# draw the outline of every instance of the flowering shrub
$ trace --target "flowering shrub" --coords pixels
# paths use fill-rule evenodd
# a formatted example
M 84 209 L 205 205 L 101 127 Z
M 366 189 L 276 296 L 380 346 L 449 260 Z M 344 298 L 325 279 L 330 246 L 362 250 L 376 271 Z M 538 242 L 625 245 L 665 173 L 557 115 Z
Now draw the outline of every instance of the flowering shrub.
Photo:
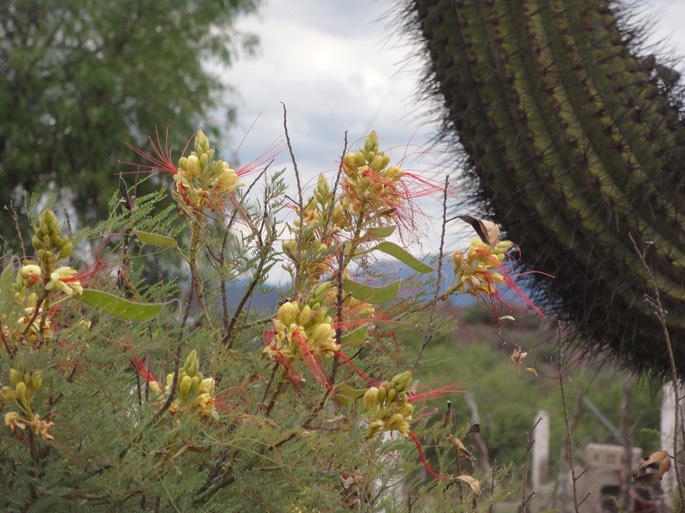
M 457 292 L 496 298 L 496 284 L 507 284 L 505 257 L 510 241 L 473 242 L 467 251 L 452 254 L 456 282 L 424 305 L 400 295 L 401 283 L 392 276 L 371 285 L 365 273 L 378 255 L 394 258 L 421 274 L 434 275 L 434 268 L 389 239 L 397 229 L 410 230 L 415 224 L 415 195 L 442 195 L 445 187 L 404 171 L 381 148 L 373 131 L 358 151 L 344 155 L 334 186 L 321 174 L 310 197 L 295 203 L 285 192 L 282 172 L 260 174 L 261 199 L 244 195 L 249 172 L 260 168 L 254 163 L 238 171 L 216 155 L 203 132 L 197 131 L 193 150 L 176 161 L 157 137 L 151 155 L 135 150 L 145 160 L 140 169 L 171 176 L 171 205 L 164 206 L 164 192 L 140 198 L 122 177 L 121 200 L 113 204 L 110 220 L 71 236 L 63 235 L 55 213 L 45 209 L 38 218 L 32 239 L 34 257 L 6 258 L 0 278 L 0 336 L 2 344 L 0 403 L 7 427 L 0 435 L 0 475 L 7 493 L 0 501 L 8 510 L 71 511 L 85 506 L 104 511 L 293 511 L 384 510 L 397 499 L 389 488 L 408 469 L 423 467 L 444 493 L 452 484 L 476 491 L 477 480 L 443 463 L 433 466 L 420 445 L 429 417 L 416 404 L 459 393 L 454 381 L 432 390 L 420 389 L 391 332 L 397 315 L 414 314 L 417 324 L 435 322 L 422 312 Z M 292 287 L 278 307 L 266 312 L 250 305 L 274 265 L 282 265 L 292 275 Z M 96 247 L 109 253 L 91 266 L 74 255 L 93 255 L 92 239 L 103 232 L 110 235 Z M 175 272 L 179 281 L 155 283 L 149 276 Z M 383 443 L 381 433 L 414 441 Z M 389 457 L 408 445 L 410 450 L 401 452 L 405 466 Z M 151 274 L 149 253 L 155 253 L 157 270 Z M 155 377 L 155 371 L 167 374 L 164 383 Z M 257 161 L 263 163 L 274 155 L 271 151 Z

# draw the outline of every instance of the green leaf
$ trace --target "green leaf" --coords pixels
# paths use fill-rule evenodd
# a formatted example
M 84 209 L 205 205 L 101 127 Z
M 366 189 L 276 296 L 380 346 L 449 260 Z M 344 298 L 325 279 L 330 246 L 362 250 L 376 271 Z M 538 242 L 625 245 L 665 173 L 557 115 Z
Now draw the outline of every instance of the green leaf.
M 90 289 L 84 289 L 83 294 L 78 298 L 84 303 L 96 309 L 101 310 L 108 314 L 121 319 L 138 322 L 150 320 L 159 315 L 162 310 L 168 303 L 140 303 L 127 300 L 106 292 Z
M 11 259 L 0 275 L 0 297 L 4 297 L 6 299 L 12 297 L 14 276 L 13 273 L 13 259 Z
M 342 405 L 349 408 L 349 407 L 353 406 L 354 402 L 362 397 L 366 391 L 366 389 L 356 389 L 350 386 L 345 383 L 340 383 L 336 388 L 337 392 L 335 396 L 338 402 Z
M 393 234 L 397 226 L 384 226 L 380 227 L 369 228 L 364 235 L 374 238 L 385 238 Z
M 414 257 L 402 247 L 391 242 L 385 241 L 378 244 L 377 249 L 393 257 L 418 272 L 423 273 L 435 272 L 435 269 Z
M 364 342 L 367 336 L 368 326 L 363 326 L 348 333 L 342 337 L 340 343 L 345 346 L 355 346 L 360 344 Z
M 139 240 L 145 244 L 162 247 L 175 248 L 178 246 L 176 240 L 170 237 L 159 234 L 137 230 L 134 233 Z
M 379 287 L 375 287 L 359 283 L 349 279 L 343 279 L 343 289 L 354 296 L 357 300 L 374 304 L 381 304 L 386 303 L 392 300 L 398 295 L 400 288 L 400 279 L 388 285 Z

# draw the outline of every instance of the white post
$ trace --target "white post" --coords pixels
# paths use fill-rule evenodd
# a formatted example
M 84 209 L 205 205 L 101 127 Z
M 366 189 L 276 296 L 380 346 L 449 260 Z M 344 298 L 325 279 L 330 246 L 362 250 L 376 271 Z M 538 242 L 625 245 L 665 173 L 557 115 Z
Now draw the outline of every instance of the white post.
M 661 419 L 660 423 L 661 433 L 661 449 L 673 456 L 674 450 L 674 437 L 680 434 L 681 430 L 676 425 L 676 417 L 675 390 L 673 384 L 669 382 L 663 386 L 663 397 L 661 409 Z M 670 510 L 672 507 L 672 499 L 673 495 L 677 490 L 677 486 L 674 467 L 672 467 L 662 478 L 661 485 L 663 492 L 663 498 L 666 502 Z M 680 385 L 679 396 L 683 397 L 682 385 Z M 681 405 L 680 416 L 680 421 L 682 422 L 683 409 Z

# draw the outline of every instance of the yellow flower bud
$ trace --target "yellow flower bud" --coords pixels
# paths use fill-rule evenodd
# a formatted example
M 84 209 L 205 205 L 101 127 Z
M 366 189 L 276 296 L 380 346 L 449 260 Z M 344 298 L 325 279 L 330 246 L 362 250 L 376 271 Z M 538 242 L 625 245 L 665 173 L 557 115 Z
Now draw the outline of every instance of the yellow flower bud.
M 383 165 L 383 155 L 379 155 L 381 154 L 375 156 L 371 162 L 369 163 L 369 167 L 373 170 L 377 172 L 378 172 L 382 169 Z
M 309 305 L 305 305 L 300 313 L 299 318 L 299 323 L 300 325 L 305 326 L 312 318 L 313 314 L 311 309 Z
M 206 394 L 213 395 L 214 391 L 215 381 L 212 377 L 202 380 L 198 387 L 197 392 L 199 394 Z
M 413 405 L 409 403 L 407 403 L 400 409 L 399 413 L 407 420 L 411 420 L 411 417 L 413 413 L 414 409 Z
M 5 386 L 0 389 L 0 401 L 7 403 L 14 401 L 15 397 L 14 391 L 9 387 Z
M 343 158 L 343 163 L 346 167 L 354 169 L 358 165 L 357 160 L 357 154 L 355 153 L 347 153 Z
M 391 166 L 384 171 L 383 175 L 384 177 L 394 181 L 398 180 L 403 174 L 403 172 L 399 167 L 395 166 Z
M 387 391 L 386 400 L 387 403 L 391 403 L 394 402 L 397 395 L 397 391 L 393 388 L 389 388 Z
M 27 383 L 27 386 L 30 385 L 30 388 L 34 391 L 35 391 L 41 388 L 42 384 L 42 378 L 40 374 L 41 373 L 35 372 L 31 375 L 30 383 Z
M 60 250 L 60 259 L 64 259 L 69 257 L 72 255 L 73 251 L 73 244 L 70 242 L 66 242 L 62 247 Z
M 196 390 L 197 388 L 200 384 L 202 380 L 202 374 L 198 372 L 195 376 L 192 377 L 191 384 L 191 390 Z
M 179 393 L 180 391 L 181 396 L 187 396 L 191 389 L 192 385 L 192 379 L 190 376 L 186 375 L 180 381 L 178 387 Z
M 292 324 L 296 322 L 300 313 L 299 307 L 297 303 L 287 301 L 281 305 L 278 310 L 277 315 L 278 320 L 285 326 L 288 327 Z
M 194 177 L 200 174 L 201 169 L 200 162 L 199 158 L 195 155 L 191 155 L 187 157 L 186 163 L 185 170 L 190 177 Z
M 367 137 L 364 143 L 364 150 L 367 152 L 377 152 L 379 147 L 377 135 L 375 131 L 371 131 Z
M 371 437 L 379 431 L 383 429 L 385 425 L 384 421 L 380 419 L 379 419 L 369 423 L 366 435 L 366 439 Z
M 312 308 L 316 308 L 313 306 L 318 303 L 320 304 L 324 302 L 332 285 L 332 281 L 326 281 L 316 285 L 313 289 L 308 301 L 308 303 Z
M 399 413 L 394 413 L 386 423 L 386 426 L 388 429 L 399 430 L 401 425 L 406 422 L 403 416 Z
M 218 189 L 222 190 L 223 192 L 230 193 L 234 191 L 238 186 L 238 176 L 235 170 L 228 167 L 226 167 L 213 182 L 212 185 Z
M 39 250 L 43 248 L 42 237 L 41 237 L 37 235 L 33 235 L 31 240 L 32 242 L 32 246 L 33 246 L 35 250 Z
M 317 181 L 317 193 L 320 194 L 323 200 L 327 200 L 330 190 L 328 182 L 325 178 L 323 174 L 320 174 Z
M 377 397 L 378 403 L 381 405 L 386 401 L 387 397 L 387 392 L 388 390 L 384 387 L 380 387 L 378 390 Z
M 194 144 L 196 152 L 200 154 L 206 153 L 209 149 L 209 143 L 208 139 L 206 135 L 202 130 L 198 130 L 195 139 Z
M 14 387 L 21 381 L 23 381 L 23 373 L 20 372 L 15 369 L 11 368 L 9 373 L 10 381 L 11 385 Z
M 26 384 L 22 381 L 21 381 L 16 384 L 14 392 L 17 399 L 25 402 L 28 398 L 27 393 L 27 389 Z
M 335 332 L 330 324 L 321 323 L 314 326 L 308 339 L 310 343 L 313 347 L 325 348 L 329 347 L 329 343 L 332 343 L 335 333 Z
M 400 392 L 404 390 L 412 379 L 412 375 L 411 371 L 406 371 L 402 373 L 397 375 L 392 378 L 391 383 L 397 392 Z
M 197 352 L 194 348 L 189 354 L 186 359 L 183 368 L 188 376 L 193 377 L 198 372 L 199 368 L 199 362 Z
M 364 409 L 368 410 L 379 404 L 378 397 L 379 389 L 376 387 L 371 387 L 364 393 L 363 400 Z

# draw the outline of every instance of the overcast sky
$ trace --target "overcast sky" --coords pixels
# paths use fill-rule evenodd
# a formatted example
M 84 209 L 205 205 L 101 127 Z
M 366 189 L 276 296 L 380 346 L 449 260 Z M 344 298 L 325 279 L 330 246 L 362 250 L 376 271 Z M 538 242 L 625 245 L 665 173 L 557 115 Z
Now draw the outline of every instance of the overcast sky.
M 420 86 L 417 61 L 411 58 L 413 49 L 397 38 L 390 25 L 393 19 L 389 14 L 397 0 L 265 0 L 259 14 L 240 19 L 237 29 L 258 35 L 261 40 L 257 58 L 238 60 L 227 72 L 226 80 L 239 92 L 238 126 L 232 130 L 232 141 L 239 139 L 256 120 L 240 151 L 240 160 L 246 163 L 283 136 L 282 101 L 288 109 L 288 126 L 300 170 L 309 178 L 321 172 L 337 169 L 336 161 L 341 153 L 344 133 L 348 131 L 351 142 L 362 138 L 374 128 L 387 146 L 401 146 L 411 142 L 425 146 L 434 132 L 425 108 L 414 101 L 413 95 Z M 668 49 L 685 56 L 685 0 L 654 1 L 644 1 L 645 12 L 653 16 L 654 40 L 664 41 Z M 440 153 L 435 152 L 426 167 L 433 166 Z M 287 153 L 282 153 L 281 164 L 289 166 Z

